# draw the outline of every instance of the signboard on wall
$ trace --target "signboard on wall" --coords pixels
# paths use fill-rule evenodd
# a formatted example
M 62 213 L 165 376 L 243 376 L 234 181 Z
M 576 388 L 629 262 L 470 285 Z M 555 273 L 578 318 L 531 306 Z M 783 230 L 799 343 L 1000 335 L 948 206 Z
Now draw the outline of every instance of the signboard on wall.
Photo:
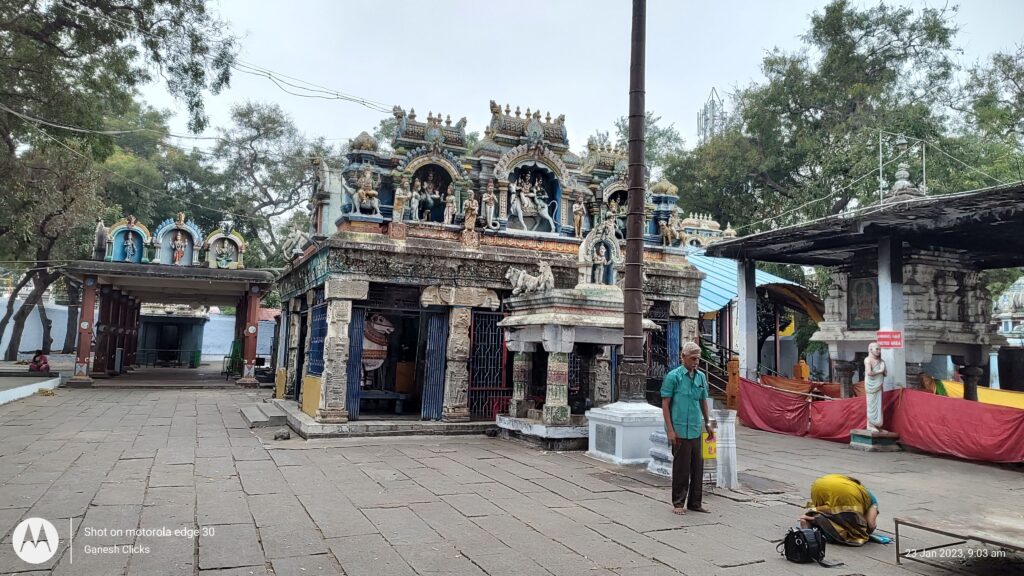
M 878 331 L 876 338 L 878 344 L 880 348 L 899 349 L 903 347 L 902 335 L 902 331 Z

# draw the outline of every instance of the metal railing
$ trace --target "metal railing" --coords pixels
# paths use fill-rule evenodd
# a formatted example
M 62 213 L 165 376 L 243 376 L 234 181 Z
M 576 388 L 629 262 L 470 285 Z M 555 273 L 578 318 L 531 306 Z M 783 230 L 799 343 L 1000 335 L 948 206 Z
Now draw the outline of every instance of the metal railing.
M 723 366 L 727 365 L 730 358 L 735 355 L 738 356 L 739 352 L 735 350 L 721 345 L 701 336 L 700 341 L 702 348 L 716 358 L 717 364 Z M 776 376 L 786 376 L 766 365 L 758 363 L 757 370 L 759 374 L 766 374 Z

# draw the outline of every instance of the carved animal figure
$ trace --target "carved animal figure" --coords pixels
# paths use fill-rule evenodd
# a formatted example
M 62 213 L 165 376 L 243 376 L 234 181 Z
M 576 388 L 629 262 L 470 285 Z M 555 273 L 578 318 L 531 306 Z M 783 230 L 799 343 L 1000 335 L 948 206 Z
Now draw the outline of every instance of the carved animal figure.
M 663 246 L 672 246 L 675 241 L 680 239 L 677 230 L 673 229 L 665 220 L 659 220 L 659 225 Z
M 539 272 L 538 276 L 533 276 L 520 269 L 511 266 L 504 277 L 511 282 L 513 289 L 513 295 L 518 295 L 524 293 L 532 293 L 545 292 L 554 288 L 554 280 L 552 272 L 548 263 L 541 261 L 538 266 Z
M 394 330 L 394 326 L 387 318 L 380 314 L 373 314 L 368 317 L 364 328 L 362 366 L 365 372 L 376 370 L 386 361 L 389 337 Z

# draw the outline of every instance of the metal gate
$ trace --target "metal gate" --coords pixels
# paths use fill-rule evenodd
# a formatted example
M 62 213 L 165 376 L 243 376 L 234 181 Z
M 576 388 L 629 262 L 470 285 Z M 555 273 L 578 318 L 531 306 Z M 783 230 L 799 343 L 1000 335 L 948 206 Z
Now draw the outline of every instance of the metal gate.
M 499 312 L 472 311 L 471 328 L 471 350 L 469 364 L 470 374 L 468 399 L 471 418 L 493 420 L 496 415 L 507 412 L 512 391 L 507 378 L 507 355 L 502 329 L 497 325 L 505 316 Z
M 446 365 L 446 356 L 448 333 L 448 314 L 446 310 L 441 312 L 428 312 L 426 316 L 427 334 L 424 370 L 424 382 L 421 393 L 421 418 L 425 420 L 438 420 L 442 419 Z
M 353 308 L 352 317 L 349 327 L 349 351 L 346 375 L 346 404 L 348 411 L 348 419 L 353 420 L 359 419 L 362 377 L 362 362 L 363 340 L 366 312 L 365 308 Z

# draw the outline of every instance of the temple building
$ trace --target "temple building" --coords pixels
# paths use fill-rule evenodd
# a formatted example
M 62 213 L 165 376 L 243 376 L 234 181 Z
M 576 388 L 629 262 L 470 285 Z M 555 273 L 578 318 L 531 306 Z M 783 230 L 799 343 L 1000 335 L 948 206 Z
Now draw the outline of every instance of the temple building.
M 414 111 L 395 107 L 396 131 L 390 153 L 365 132 L 354 139 L 340 167 L 314 160 L 316 177 L 310 200 L 310 232 L 293 234 L 284 245 L 290 260 L 278 280 L 283 304 L 276 390 L 277 403 L 290 412 L 289 423 L 305 435 L 332 430 L 343 433 L 360 420 L 494 421 L 496 415 L 513 413 L 552 426 L 575 424 L 587 408 L 615 400 L 621 333 L 614 339 L 611 316 L 623 282 L 627 192 L 625 150 L 590 142 L 585 159 L 570 151 L 564 117 L 490 102 L 491 120 L 477 144 L 467 144 L 466 122 L 430 112 L 424 120 Z M 654 398 L 666 370 L 677 365 L 681 343 L 699 336 L 697 300 L 702 275 L 685 258 L 686 247 L 704 247 L 736 235 L 708 217 L 680 212 L 676 187 L 662 180 L 645 191 L 644 282 L 649 397 Z

